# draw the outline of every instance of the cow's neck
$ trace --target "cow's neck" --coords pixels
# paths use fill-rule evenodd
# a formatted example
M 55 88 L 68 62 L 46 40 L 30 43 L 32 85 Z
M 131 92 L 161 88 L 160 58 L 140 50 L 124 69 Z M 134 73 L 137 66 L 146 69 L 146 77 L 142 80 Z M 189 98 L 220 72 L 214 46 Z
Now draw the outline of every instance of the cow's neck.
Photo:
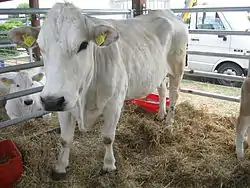
M 89 89 L 90 91 L 93 87 L 95 81 L 96 69 L 95 71 L 96 67 L 94 63 L 93 63 L 92 63 L 91 67 L 87 75 L 82 78 L 80 87 L 79 92 L 79 102 L 83 105 L 85 105 L 86 97 L 87 93 L 88 95 Z M 91 57 L 92 61 L 92 62 L 94 62 L 94 56 Z M 82 72 L 86 71 L 85 69 L 84 71 L 84 66 Z

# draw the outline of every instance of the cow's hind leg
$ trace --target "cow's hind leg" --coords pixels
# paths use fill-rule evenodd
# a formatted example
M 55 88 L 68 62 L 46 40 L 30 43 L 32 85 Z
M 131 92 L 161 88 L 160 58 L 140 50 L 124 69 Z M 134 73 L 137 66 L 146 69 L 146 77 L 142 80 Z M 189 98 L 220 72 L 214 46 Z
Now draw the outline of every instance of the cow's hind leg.
M 166 121 L 166 122 L 168 126 L 172 126 L 173 122 L 174 122 L 174 118 L 175 108 L 179 95 L 179 91 L 180 85 L 183 75 L 182 74 L 180 75 L 174 75 L 176 76 L 169 75 L 169 91 L 170 105 L 167 116 Z
M 58 180 L 66 178 L 66 168 L 68 167 L 69 163 L 69 155 L 70 149 L 72 145 L 74 134 L 75 127 L 76 123 L 75 119 L 71 114 L 70 112 L 59 112 L 58 114 L 59 124 L 60 122 L 61 134 L 60 143 L 61 147 L 59 153 L 57 161 L 53 169 L 52 176 L 51 176 L 53 180 Z
M 169 52 L 168 56 L 168 60 L 170 67 L 171 65 L 172 73 L 167 75 L 169 76 L 169 91 L 170 105 L 167 116 L 166 121 L 167 125 L 171 127 L 174 121 L 174 116 L 175 108 L 179 95 L 179 91 L 181 82 L 183 77 L 185 64 L 186 56 L 186 49 L 182 50 L 181 49 L 179 50 L 176 46 L 172 46 L 173 50 Z
M 165 78 L 159 87 L 157 87 L 158 92 L 159 96 L 159 110 L 157 115 L 157 119 L 159 120 L 163 120 L 166 114 L 166 96 L 167 86 L 168 82 L 167 81 L 168 77 L 165 77 Z
M 244 136 L 247 130 L 250 123 L 250 117 L 238 117 L 237 121 L 236 122 L 236 151 L 237 157 L 240 161 L 241 160 L 244 158 L 244 145 L 243 147 L 244 141 Z
M 103 170 L 106 172 L 108 172 L 116 170 L 114 153 L 113 150 L 113 143 L 114 143 L 116 127 L 120 117 L 121 111 L 123 104 L 123 100 L 117 100 L 111 99 L 107 104 L 103 112 L 104 120 L 104 124 L 102 132 L 103 141 L 105 148 L 105 154 L 104 159 Z

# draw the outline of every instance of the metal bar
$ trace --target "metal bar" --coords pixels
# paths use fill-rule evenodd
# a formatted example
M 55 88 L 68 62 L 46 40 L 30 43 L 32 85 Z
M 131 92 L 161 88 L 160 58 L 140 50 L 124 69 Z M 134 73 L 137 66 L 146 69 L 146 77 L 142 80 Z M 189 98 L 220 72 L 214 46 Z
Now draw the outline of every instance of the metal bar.
M 0 30 L 0 34 L 7 34 L 9 32 L 5 30 L 2 30 L 1 32 Z
M 240 98 L 238 97 L 227 96 L 225 95 L 217 94 L 206 92 L 204 92 L 196 90 L 184 89 L 180 88 L 180 91 L 184 93 L 187 93 L 197 95 L 208 97 L 214 98 L 218 99 L 225 100 L 233 102 L 240 102 Z
M 2 44 L 1 43 L 0 48 L 12 47 L 16 47 L 18 45 L 14 44 Z
M 195 76 L 210 77 L 208 78 L 222 79 L 242 82 L 244 79 L 244 77 L 227 75 L 223 74 L 213 73 L 199 71 L 189 70 L 185 70 L 185 75 Z M 12 66 L 6 67 L 0 69 L 0 74 L 3 73 L 14 71 L 21 70 L 29 68 L 39 67 L 43 65 L 44 64 L 40 61 L 41 62 L 30 63 Z M 0 96 L 0 100 L 7 100 L 23 96 L 38 92 L 42 91 L 43 86 L 39 87 L 30 89 L 14 93 L 11 93 L 6 95 Z M 194 54 L 202 55 L 208 53 L 195 52 Z M 218 53 L 209 53 L 209 55 L 216 55 L 217 57 Z M 223 54 L 219 54 L 219 56 L 226 56 Z M 235 57 L 234 55 L 232 56 L 233 55 L 229 56 Z M 230 54 L 226 54 L 227 55 L 231 55 Z
M 133 9 L 129 10 L 131 11 L 130 14 L 130 18 L 133 18 L 134 16 L 134 10 Z
M 32 48 L 28 48 L 29 54 L 29 59 L 30 63 L 33 63 L 34 62 L 33 53 L 33 49 Z
M 1 122 L 0 123 L 0 128 L 2 128 L 12 125 L 20 123 L 28 120 L 31 119 L 43 116 L 44 115 L 48 114 L 51 112 L 42 111 L 38 111 L 29 115 L 14 119 Z
M 204 55 L 209 56 L 224 57 L 234 58 L 245 59 L 249 59 L 250 57 L 250 55 L 244 55 L 232 54 L 222 53 L 206 52 L 192 51 L 188 51 L 186 52 L 190 55 Z
M 192 76 L 209 77 L 207 78 L 223 79 L 233 81 L 237 81 L 242 82 L 244 81 L 244 77 L 236 76 L 226 75 L 224 74 L 212 73 L 200 71 L 186 70 L 184 72 L 185 75 Z M 0 95 L 0 101 L 3 100 L 8 100 L 20 97 L 31 94 L 39 92 L 41 92 L 44 86 L 40 86 L 40 87 L 33 88 L 17 92 L 13 93 L 11 93 L 4 95 Z
M 5 67 L 0 69 L 0 74 L 8 72 L 20 70 L 32 68 L 43 66 L 43 62 L 42 61 L 38 61 L 34 63 L 29 63 L 18 65 Z M 197 55 L 205 55 L 209 56 L 226 57 L 235 58 L 244 59 L 250 59 L 250 55 L 245 55 L 229 54 L 223 53 L 205 52 L 192 51 L 188 51 L 187 50 L 188 54 Z
M 108 14 L 106 15 L 110 14 L 112 15 L 113 14 L 131 14 L 131 10 L 127 9 L 81 9 L 82 13 L 90 14 L 94 15 L 98 15 L 100 12 L 100 15 L 104 14 Z
M 0 101 L 13 99 L 16 98 L 21 97 L 27 95 L 29 95 L 35 93 L 41 92 L 43 88 L 43 86 L 38 86 L 40 87 L 37 87 L 21 91 L 11 93 L 4 95 L 0 95 Z
M 1 35 L 0 38 L 0 44 L 3 45 L 7 45 L 5 44 L 9 45 L 12 45 L 13 43 L 9 40 L 11 39 L 5 38 L 1 38 Z
M 26 18 L 20 18 L 22 17 L 18 18 L 0 18 L 0 21 L 13 20 L 26 20 Z
M 49 8 L 38 8 L 40 9 L 34 8 L 30 8 L 28 9 L 22 8 L 18 9 L 0 9 L 0 14 L 8 15 L 11 14 L 45 14 L 51 9 Z M 104 15 L 121 14 L 130 14 L 130 10 L 126 9 L 81 9 L 82 13 L 90 14 L 95 15 Z
M 1 58 L 1 60 L 10 60 L 8 59 L 15 60 L 24 58 L 28 58 L 30 56 L 26 55 L 28 56 L 16 56 L 18 57 L 13 56 L 5 57 Z M 19 50 L 18 52 L 20 52 Z M 1 69 L 1 68 L 0 67 L 0 69 Z
M 5 55 L 5 54 L 11 56 L 12 54 L 7 53 L 9 52 L 13 52 L 11 53 L 15 52 L 17 53 L 21 52 L 17 50 L 12 49 L 14 50 L 4 49 L 0 48 L 0 52 Z M 14 55 L 13 54 L 13 56 L 14 56 Z
M 17 65 L 11 66 L 0 68 L 0 74 L 1 74 L 14 71 L 17 72 L 15 71 L 22 70 L 32 68 L 39 67 L 43 66 L 43 61 L 39 61 L 32 63 L 28 63 Z
M 218 79 L 222 79 L 231 81 L 242 82 L 244 81 L 245 77 L 239 76 L 229 75 L 216 73 L 214 72 L 206 72 L 202 71 L 188 70 L 184 70 L 184 74 L 187 76 L 204 77 Z
M 198 95 L 203 96 L 215 98 L 219 99 L 226 100 L 234 102 L 240 102 L 240 98 L 234 97 L 223 95 L 210 93 L 206 92 L 202 92 L 195 90 L 184 89 L 180 89 L 181 92 L 186 93 Z M 32 114 L 19 118 L 13 119 L 14 120 L 9 120 L 2 122 L 0 122 L 0 128 L 6 127 L 12 125 L 23 122 L 27 120 L 35 118 L 40 117 L 49 113 L 50 112 L 43 111 L 39 111 Z
M 236 11 L 248 11 L 250 10 L 250 6 L 245 6 L 243 7 L 221 7 L 193 8 L 176 9 L 172 9 L 172 11 L 177 13 L 188 12 L 216 12 L 221 11 L 219 12 Z M 0 9 L 0 14 L 43 14 L 47 13 L 50 9 L 51 8 L 38 8 L 40 9 L 35 8 L 23 9 L 19 8 L 21 9 Z M 82 9 L 82 12 L 88 14 L 98 15 L 117 14 L 130 14 L 131 12 L 130 10 L 126 9 Z M 148 10 L 153 10 L 151 9 L 145 9 Z
M 250 6 L 244 6 L 242 7 L 214 7 L 198 8 L 183 8 L 171 9 L 172 11 L 176 13 L 191 12 L 221 12 L 236 11 L 234 12 L 243 11 L 248 11 L 250 10 Z
M 250 32 L 246 31 L 230 31 L 214 30 L 203 29 L 200 29 L 196 30 L 189 30 L 189 33 L 192 34 L 203 34 L 218 35 L 238 35 L 249 36 L 250 34 Z

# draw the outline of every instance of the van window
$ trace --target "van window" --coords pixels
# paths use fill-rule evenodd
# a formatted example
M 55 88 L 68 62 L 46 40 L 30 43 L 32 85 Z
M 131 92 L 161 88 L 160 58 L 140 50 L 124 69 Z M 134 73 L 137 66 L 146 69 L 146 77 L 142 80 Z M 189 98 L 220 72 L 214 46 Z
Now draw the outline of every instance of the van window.
M 221 30 L 225 30 L 225 28 L 217 12 L 197 12 L 196 15 L 196 20 L 197 18 L 196 25 L 196 29 L 210 29 Z
M 229 11 L 231 12 L 225 12 L 223 13 L 226 19 L 229 23 L 232 29 L 232 30 L 245 31 L 246 29 L 250 29 L 250 23 L 248 19 L 248 14 L 249 16 L 248 12 L 244 11 L 246 12 L 233 12 Z

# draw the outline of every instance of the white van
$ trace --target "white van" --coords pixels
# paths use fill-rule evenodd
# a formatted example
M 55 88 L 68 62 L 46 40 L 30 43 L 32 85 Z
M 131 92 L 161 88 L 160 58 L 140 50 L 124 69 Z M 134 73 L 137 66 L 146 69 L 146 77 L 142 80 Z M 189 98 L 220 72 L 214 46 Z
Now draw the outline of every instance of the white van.
M 222 35 L 200 34 L 190 34 L 188 46 L 188 50 L 192 51 L 211 52 L 219 53 L 240 54 L 250 54 L 250 36 Z M 250 23 L 248 19 L 248 12 L 235 12 L 194 12 L 190 13 L 190 22 L 189 29 L 193 30 L 202 29 L 208 29 L 236 31 L 245 31 L 250 28 Z M 202 71 L 213 72 L 217 71 L 220 73 L 226 74 L 237 75 L 241 76 L 243 73 L 245 76 L 248 68 L 249 61 L 246 59 L 229 58 L 221 57 L 208 56 L 192 55 L 188 55 L 187 62 L 187 67 L 190 69 Z M 220 84 L 232 86 L 232 82 L 227 81 L 223 80 L 218 80 Z M 194 7 L 201 8 L 212 7 L 207 5 L 199 5 Z

